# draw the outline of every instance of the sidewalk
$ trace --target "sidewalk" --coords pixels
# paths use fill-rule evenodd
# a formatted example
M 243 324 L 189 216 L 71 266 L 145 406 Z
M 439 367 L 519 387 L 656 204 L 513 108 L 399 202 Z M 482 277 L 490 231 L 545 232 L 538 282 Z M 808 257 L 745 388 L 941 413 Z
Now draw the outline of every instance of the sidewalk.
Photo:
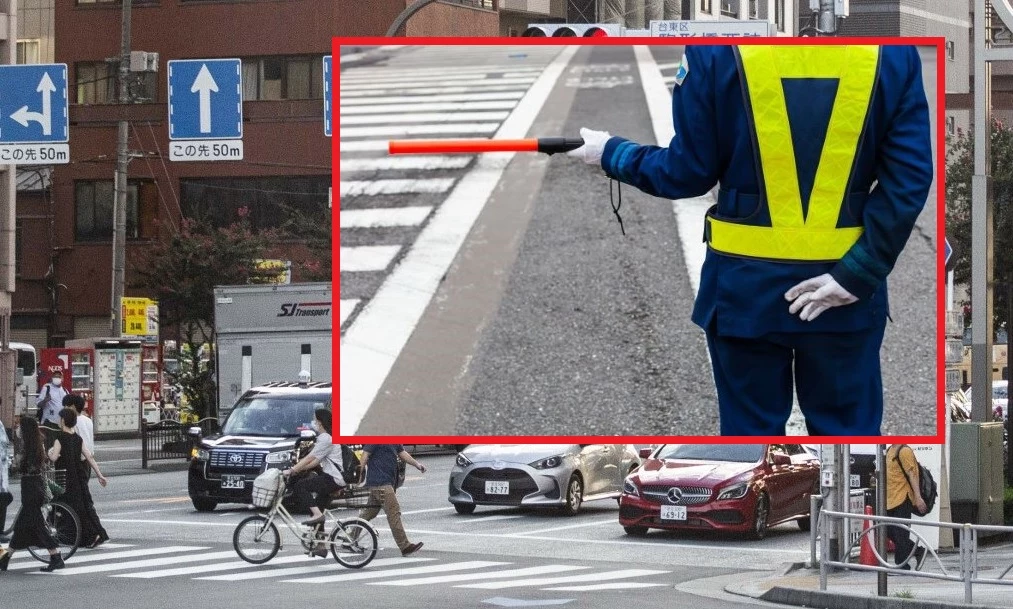
M 780 574 L 736 581 L 724 586 L 725 592 L 780 604 L 829 609 L 931 609 L 947 607 L 983 607 L 1007 609 L 1013 605 L 1013 569 L 1003 577 L 1012 585 L 973 584 L 973 604 L 964 604 L 964 583 L 959 581 L 947 581 L 900 574 L 887 576 L 888 597 L 877 597 L 877 573 L 873 572 L 842 570 L 829 573 L 826 592 L 820 592 L 819 569 L 807 569 L 800 564 L 787 565 Z M 1007 538 L 986 546 L 979 546 L 977 557 L 978 577 L 997 578 L 1013 564 L 1013 541 Z M 955 550 L 939 554 L 939 561 L 933 556 L 926 557 L 922 572 L 960 574 L 959 555 Z

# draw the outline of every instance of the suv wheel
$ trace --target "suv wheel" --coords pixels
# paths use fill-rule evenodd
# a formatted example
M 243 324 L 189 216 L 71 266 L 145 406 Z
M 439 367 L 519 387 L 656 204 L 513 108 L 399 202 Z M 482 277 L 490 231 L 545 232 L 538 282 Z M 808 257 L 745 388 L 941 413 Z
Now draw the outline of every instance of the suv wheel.
M 214 511 L 217 506 L 217 502 L 216 501 L 204 498 L 191 497 L 194 508 L 199 512 L 209 512 Z
M 454 507 L 457 513 L 463 515 L 469 515 L 473 513 L 476 509 L 476 505 L 471 503 L 455 503 Z
M 648 531 L 648 528 L 643 526 L 624 526 L 624 530 L 627 535 L 640 537 L 646 535 Z

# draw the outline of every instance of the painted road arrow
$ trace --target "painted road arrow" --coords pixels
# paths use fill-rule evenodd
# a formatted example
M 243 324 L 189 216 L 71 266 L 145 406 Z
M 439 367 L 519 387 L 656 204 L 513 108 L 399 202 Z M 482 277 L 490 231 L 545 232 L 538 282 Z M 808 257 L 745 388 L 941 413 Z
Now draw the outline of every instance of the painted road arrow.
M 27 127 L 30 121 L 38 122 L 42 127 L 43 131 L 43 135 L 51 135 L 52 129 L 51 95 L 56 91 L 56 87 L 50 77 L 48 73 L 43 73 L 36 91 L 42 93 L 42 113 L 29 111 L 26 104 L 9 116 L 24 127 Z
M 530 600 L 516 599 L 500 597 L 494 598 L 481 601 L 484 603 L 504 607 L 525 607 L 548 606 L 563 605 L 574 601 L 574 599 L 536 599 Z
M 211 92 L 219 92 L 219 87 L 208 69 L 206 64 L 203 64 L 190 90 L 192 94 L 194 92 L 199 93 L 199 131 L 202 133 L 211 133 L 211 117 L 210 96 Z

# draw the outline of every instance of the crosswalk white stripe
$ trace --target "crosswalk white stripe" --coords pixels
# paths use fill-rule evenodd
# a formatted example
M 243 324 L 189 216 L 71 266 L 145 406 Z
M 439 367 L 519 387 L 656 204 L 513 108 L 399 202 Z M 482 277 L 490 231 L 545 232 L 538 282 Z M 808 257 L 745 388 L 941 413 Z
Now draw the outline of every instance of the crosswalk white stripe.
M 375 104 L 368 106 L 340 107 L 340 113 L 342 117 L 357 115 L 394 113 L 417 112 L 453 112 L 487 110 L 508 110 L 516 106 L 516 101 L 505 100 L 501 101 L 446 102 L 434 103 Z M 347 118 L 342 118 L 342 122 L 347 124 Z
M 513 71 L 507 72 L 491 70 L 478 71 L 467 73 L 458 73 L 455 69 L 454 73 L 434 74 L 379 74 L 366 77 L 349 77 L 341 76 L 339 82 L 339 89 L 351 84 L 375 84 L 379 86 L 384 86 L 388 85 L 395 86 L 406 82 L 419 83 L 448 82 L 492 79 L 497 80 L 521 78 L 535 78 L 539 72 L 531 71 Z M 494 77 L 490 75 L 498 74 Z
M 92 563 L 101 561 L 128 558 L 133 558 L 163 554 L 200 551 L 210 549 L 206 547 L 172 546 L 153 548 L 105 553 L 89 553 L 82 556 L 76 553 L 72 560 L 71 565 L 83 563 Z M 33 568 L 39 565 L 39 561 L 33 560 L 23 564 L 15 565 L 13 560 L 10 566 L 9 570 L 20 570 Z
M 184 563 L 191 563 L 223 559 L 237 556 L 233 550 L 200 554 L 190 554 L 179 556 L 155 558 L 138 561 L 129 561 L 110 564 L 103 564 L 80 567 L 70 566 L 56 572 L 62 575 L 74 575 L 100 573 L 119 571 Z
M 364 79 L 376 76 L 414 76 L 447 74 L 448 67 L 435 67 L 412 69 L 403 69 L 382 67 L 373 69 L 361 68 L 355 68 L 343 71 L 340 78 L 359 79 Z M 541 72 L 546 66 L 534 66 L 478 65 L 476 66 L 462 66 L 453 68 L 454 74 L 463 74 L 476 73 L 481 74 L 488 73 Z
M 352 228 L 370 228 L 385 227 L 414 226 L 422 223 L 432 210 L 431 206 L 414 206 L 410 207 L 364 209 L 360 210 L 342 210 L 340 214 L 339 225 L 341 229 Z
M 360 152 L 387 151 L 389 146 L 389 140 L 382 140 L 347 141 L 340 141 L 339 146 L 339 153 L 356 152 Z
M 340 272 L 368 272 L 385 270 L 402 247 L 395 245 L 393 246 L 368 246 L 340 247 Z
M 232 570 L 240 570 L 262 567 L 266 566 L 254 564 L 242 560 L 216 564 L 174 568 L 135 573 L 112 575 L 112 577 L 150 579 L 181 575 L 196 574 Z M 275 558 L 270 561 L 270 565 L 288 564 L 313 561 L 320 562 L 320 558 L 313 556 L 298 555 Z
M 443 81 L 409 81 L 405 82 L 348 84 L 339 86 L 341 95 L 347 91 L 378 90 L 401 91 L 425 88 L 431 88 L 435 86 L 444 86 Z M 444 85 L 449 86 L 483 88 L 487 86 L 501 86 L 508 85 L 513 86 L 531 84 L 537 79 L 534 75 L 530 77 L 511 78 L 479 79 L 448 81 Z
M 679 67 L 681 64 L 681 62 L 677 62 L 675 63 L 661 63 L 657 64 L 657 68 L 660 70 L 670 69 Z
M 346 299 L 342 299 L 340 302 L 340 317 L 339 326 L 344 324 L 345 321 L 354 310 L 359 301 L 360 300 Z
M 559 577 L 553 578 L 539 578 L 516 580 L 505 582 L 495 582 L 460 585 L 454 587 L 482 589 L 500 589 L 525 586 L 539 586 L 555 584 L 584 582 L 591 581 L 601 581 L 671 573 L 667 571 L 640 569 L 628 569 L 609 572 Z
M 449 124 L 380 126 L 339 128 L 339 134 L 341 138 L 363 137 L 383 137 L 419 135 L 474 134 L 484 134 L 493 133 L 499 127 L 499 123 L 451 123 Z
M 341 119 L 342 132 L 347 125 L 386 124 L 409 123 L 449 123 L 463 121 L 501 121 L 510 114 L 506 111 L 488 111 L 486 112 L 444 112 L 422 113 L 368 114 L 345 117 Z
M 425 170 L 448 169 L 460 169 L 466 167 L 474 157 L 470 155 L 456 155 L 452 156 L 436 155 L 428 155 L 412 156 L 403 156 L 368 158 L 342 159 L 338 162 L 341 175 L 356 172 L 368 172 L 398 170 Z
M 493 516 L 489 516 L 466 519 L 459 519 L 454 521 L 455 523 L 464 524 L 480 524 L 486 522 L 522 518 L 522 515 L 495 515 Z
M 543 590 L 554 591 L 589 592 L 591 591 L 612 590 L 621 590 L 670 586 L 670 584 L 660 583 L 617 582 L 612 583 L 595 584 L 584 586 L 567 586 L 561 587 L 543 588 Z
M 341 100 L 341 111 L 343 114 L 347 106 L 387 104 L 409 104 L 420 101 L 433 102 L 469 102 L 485 100 L 518 100 L 524 96 L 524 90 L 515 90 L 513 91 L 502 91 L 483 93 L 436 95 L 399 95 L 393 96 L 359 97 Z
M 453 186 L 455 178 L 429 178 L 427 179 L 390 179 L 355 181 L 340 181 L 340 197 L 387 195 L 396 194 L 444 193 Z
M 525 577 L 535 575 L 541 575 L 586 569 L 590 567 L 563 565 L 548 565 L 544 566 L 523 568 L 489 573 L 474 573 L 418 578 L 401 579 L 393 581 L 377 582 L 372 582 L 367 585 L 400 586 L 410 586 L 436 584 L 482 579 L 502 579 L 516 577 Z
M 379 88 L 375 87 L 347 91 L 342 89 L 339 94 L 340 103 L 345 103 L 345 97 L 370 96 L 382 96 L 394 93 L 410 93 L 414 95 L 443 94 L 458 93 L 456 94 L 504 91 L 523 91 L 529 86 L 525 83 L 503 83 L 498 84 L 489 84 L 478 86 L 462 86 L 466 83 L 457 83 L 453 86 L 419 87 Z
M 511 563 L 487 561 L 471 561 L 469 562 L 438 564 L 424 567 L 385 570 L 378 572 L 354 573 L 346 573 L 340 575 L 284 580 L 286 582 L 309 583 L 329 583 L 370 579 L 378 579 L 391 576 L 398 577 L 408 575 L 469 570 L 506 565 Z
M 253 572 L 248 572 L 225 575 L 194 578 L 196 580 L 221 581 L 240 581 L 270 577 L 282 577 L 315 573 L 322 571 L 347 571 L 347 569 L 332 560 L 325 561 L 317 559 L 320 564 L 310 567 L 298 567 L 282 569 L 266 569 Z M 362 569 L 374 569 L 378 567 L 384 567 L 394 564 L 400 564 L 416 562 L 424 562 L 434 560 L 429 558 L 396 558 L 376 559 Z

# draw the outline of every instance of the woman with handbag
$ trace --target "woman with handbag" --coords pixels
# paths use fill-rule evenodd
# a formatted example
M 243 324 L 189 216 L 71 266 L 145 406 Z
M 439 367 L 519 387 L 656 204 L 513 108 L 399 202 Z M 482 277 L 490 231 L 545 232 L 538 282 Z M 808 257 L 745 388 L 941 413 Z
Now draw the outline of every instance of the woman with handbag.
M 83 440 L 75 431 L 77 420 L 77 411 L 72 408 L 65 408 L 59 412 L 60 428 L 53 445 L 49 450 L 49 457 L 55 464 L 57 469 L 66 471 L 65 491 L 60 500 L 71 506 L 81 521 L 81 546 L 94 548 L 109 539 L 93 507 L 93 502 L 88 486 L 88 481 L 80 464 L 82 455 L 96 474 L 101 486 L 105 487 L 107 482 L 92 454 L 83 444 Z
M 12 539 L 7 550 L 0 549 L 0 572 L 6 571 L 14 551 L 31 547 L 42 547 L 47 549 L 50 555 L 50 563 L 40 571 L 51 572 L 64 567 L 64 562 L 58 550 L 58 544 L 49 531 L 42 514 L 42 507 L 46 501 L 44 487 L 43 470 L 48 461 L 44 447 L 44 440 L 37 421 L 29 417 L 23 417 L 21 421 L 21 429 L 24 446 L 24 454 L 21 465 L 21 509 L 14 524 Z

